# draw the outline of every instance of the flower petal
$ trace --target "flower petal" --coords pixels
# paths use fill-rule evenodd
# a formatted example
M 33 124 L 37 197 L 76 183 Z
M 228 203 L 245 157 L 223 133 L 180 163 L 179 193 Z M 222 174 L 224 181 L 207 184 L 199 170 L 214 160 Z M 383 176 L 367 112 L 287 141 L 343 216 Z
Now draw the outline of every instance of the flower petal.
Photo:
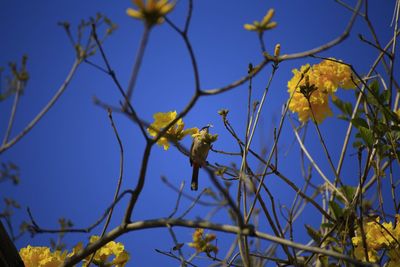
M 275 12 L 274 9 L 270 8 L 272 9 L 269 9 L 265 16 L 263 18 L 261 22 L 261 26 L 262 24 L 263 26 L 267 25 L 274 15 Z
M 255 31 L 258 29 L 252 24 L 245 24 L 244 26 L 244 30 L 245 29 L 249 31 Z
M 139 19 L 143 19 L 143 17 L 142 13 L 134 9 L 130 8 L 129 7 L 126 11 L 127 15 L 134 18 Z

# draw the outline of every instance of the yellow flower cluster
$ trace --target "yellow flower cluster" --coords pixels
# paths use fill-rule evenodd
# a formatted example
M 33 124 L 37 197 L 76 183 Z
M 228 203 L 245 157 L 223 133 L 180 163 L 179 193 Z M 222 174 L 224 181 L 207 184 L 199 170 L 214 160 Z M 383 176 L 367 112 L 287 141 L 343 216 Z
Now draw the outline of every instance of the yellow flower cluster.
M 176 123 L 169 128 L 165 136 L 161 137 L 157 142 L 157 144 L 164 147 L 164 150 L 168 150 L 170 145 L 169 140 L 176 142 L 181 140 L 187 135 L 192 135 L 198 133 L 198 128 L 192 128 L 184 129 L 185 124 L 181 118 Z M 147 130 L 151 136 L 155 137 L 177 117 L 177 111 L 171 111 L 164 113 L 160 112 L 153 115 L 154 121 Z
M 22 248 L 19 253 L 26 267 L 58 267 L 64 262 L 66 258 L 72 256 L 80 251 L 84 248 L 82 243 L 80 241 L 73 249 L 71 253 L 58 251 L 51 252 L 49 247 L 37 247 L 27 246 L 26 248 Z M 129 260 L 129 253 L 124 248 L 124 244 L 117 242 L 111 241 L 99 249 L 96 253 L 92 263 L 98 266 L 105 266 L 124 267 Z M 101 237 L 97 236 L 92 236 L 90 239 L 90 244 L 95 242 Z M 91 257 L 90 254 L 83 262 L 83 266 L 86 266 Z
M 191 247 L 195 248 L 197 252 L 204 252 L 208 254 L 212 252 L 216 254 L 218 253 L 218 247 L 215 246 L 209 243 L 216 239 L 216 235 L 214 234 L 206 234 L 204 237 L 204 229 L 200 228 L 197 228 L 193 234 L 192 237 L 193 242 L 187 244 Z
M 133 4 L 137 6 L 138 10 L 131 8 L 126 9 L 127 15 L 136 19 L 143 20 L 150 28 L 156 24 L 160 24 L 164 21 L 163 17 L 173 9 L 176 3 L 171 3 L 167 0 L 147 0 L 145 5 L 144 0 L 132 0 Z
M 329 96 L 335 99 L 335 94 L 338 88 L 349 89 L 356 88 L 352 79 L 352 72 L 349 66 L 336 61 L 332 58 L 331 60 L 325 60 L 320 63 L 311 66 L 308 64 L 301 66 L 300 70 L 296 69 L 292 71 L 294 75 L 288 83 L 288 92 L 292 98 L 289 105 L 289 109 L 293 112 L 297 112 L 301 122 L 306 122 L 312 115 L 307 98 L 300 92 L 300 87 L 305 85 L 306 80 L 305 77 L 308 76 L 309 83 L 315 86 L 316 90 L 311 95 L 309 100 L 316 122 L 320 123 L 327 117 L 332 115 L 332 112 L 329 106 Z
M 400 240 L 400 215 L 397 213 L 396 218 L 397 223 L 394 228 L 392 222 L 386 223 L 387 222 L 380 223 L 380 218 L 378 217 L 374 220 L 364 223 L 363 227 L 365 235 L 365 243 L 368 254 L 368 258 L 370 262 L 375 262 L 379 259 L 378 255 L 378 251 L 383 249 L 387 249 L 390 260 L 387 266 L 400 266 L 400 248 L 399 244 Z M 360 229 L 356 229 L 356 236 L 352 238 L 352 242 L 355 248 L 354 253 L 356 258 L 363 261 L 366 261 L 366 258 L 364 244 Z
M 21 248 L 19 253 L 26 267 L 58 267 L 63 263 L 67 256 L 67 251 L 62 252 L 60 251 L 51 252 L 49 247 L 34 247 L 29 245 L 25 248 Z
M 246 30 L 251 31 L 255 31 L 259 33 L 263 33 L 264 31 L 272 29 L 276 27 L 277 25 L 277 23 L 275 21 L 271 22 L 271 20 L 275 12 L 274 9 L 269 9 L 267 13 L 260 22 L 258 21 L 254 21 L 253 24 L 245 24 L 244 27 Z

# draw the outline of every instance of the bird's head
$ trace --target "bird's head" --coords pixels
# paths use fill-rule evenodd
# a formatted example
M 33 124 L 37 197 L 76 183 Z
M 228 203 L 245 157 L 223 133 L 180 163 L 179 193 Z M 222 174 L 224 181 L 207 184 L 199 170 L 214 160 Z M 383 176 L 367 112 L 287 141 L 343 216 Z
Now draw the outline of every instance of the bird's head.
M 200 130 L 201 131 L 199 132 L 204 131 L 208 133 L 209 132 L 209 128 L 212 128 L 214 126 L 211 124 L 207 124 L 207 125 L 201 128 Z

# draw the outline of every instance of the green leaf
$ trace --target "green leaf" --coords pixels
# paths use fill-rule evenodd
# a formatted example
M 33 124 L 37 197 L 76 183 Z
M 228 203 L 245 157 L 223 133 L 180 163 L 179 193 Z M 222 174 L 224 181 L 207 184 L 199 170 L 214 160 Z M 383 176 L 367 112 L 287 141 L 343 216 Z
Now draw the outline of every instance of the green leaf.
M 353 148 L 357 148 L 357 149 L 362 147 L 363 145 L 363 143 L 359 141 L 355 141 L 353 144 Z
M 321 228 L 328 228 L 329 229 L 334 227 L 334 224 L 329 222 L 325 223 L 323 223 L 321 224 Z
M 383 103 L 387 103 L 389 102 L 390 92 L 389 90 L 386 90 L 382 92 L 381 96 L 381 100 Z
M 350 119 L 348 115 L 343 114 L 339 114 L 337 117 L 337 118 L 342 120 L 349 121 Z
M 353 107 L 351 103 L 349 102 L 345 102 L 341 100 L 338 98 L 334 99 L 332 101 L 335 105 L 337 107 L 345 114 L 351 116 L 353 111 Z
M 331 246 L 332 250 L 338 253 L 342 254 L 343 252 L 343 248 L 338 246 Z
M 355 187 L 350 187 L 352 186 L 343 185 L 345 186 L 341 187 L 341 190 L 344 194 L 348 201 L 351 201 L 354 197 L 356 189 Z
M 364 127 L 360 127 L 359 130 L 360 136 L 368 147 L 371 148 L 372 148 L 374 140 L 373 133 L 370 129 Z
M 322 236 L 320 232 L 312 228 L 313 227 L 307 224 L 305 224 L 305 227 L 309 236 L 318 244 L 321 242 Z
M 333 213 L 336 219 L 338 219 L 342 217 L 343 215 L 343 211 L 339 204 L 333 201 L 330 201 L 329 204 L 329 206 Z
M 378 95 L 379 91 L 379 82 L 377 80 L 373 80 L 370 84 L 369 87 L 372 92 L 376 95 Z
M 355 118 L 351 120 L 352 124 L 357 128 L 361 127 L 368 128 L 369 128 L 369 127 L 365 119 L 358 117 L 360 118 Z
M 318 258 L 320 262 L 322 267 L 329 267 L 329 264 L 328 257 L 326 256 L 319 255 Z

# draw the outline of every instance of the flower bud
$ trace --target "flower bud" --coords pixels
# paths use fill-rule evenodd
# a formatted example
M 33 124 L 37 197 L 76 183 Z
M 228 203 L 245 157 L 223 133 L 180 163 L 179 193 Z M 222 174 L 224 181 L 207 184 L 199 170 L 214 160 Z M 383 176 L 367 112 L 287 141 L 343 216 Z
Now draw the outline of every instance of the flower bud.
M 274 51 L 274 56 L 277 57 L 280 55 L 280 49 L 281 47 L 279 43 L 277 44 L 276 45 Z

